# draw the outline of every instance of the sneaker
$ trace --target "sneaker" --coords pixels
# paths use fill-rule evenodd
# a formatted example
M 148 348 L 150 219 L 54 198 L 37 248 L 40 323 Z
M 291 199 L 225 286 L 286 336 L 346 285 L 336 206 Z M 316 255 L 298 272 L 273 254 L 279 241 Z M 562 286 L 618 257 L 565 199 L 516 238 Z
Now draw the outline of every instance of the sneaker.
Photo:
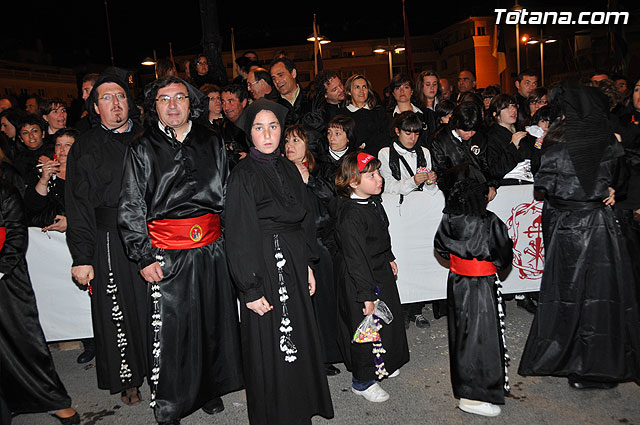
M 473 400 L 460 399 L 459 406 L 460 409 L 465 412 L 483 416 L 492 417 L 498 416 L 501 412 L 501 408 L 498 406 L 491 403 L 484 402 L 477 404 L 472 401 Z
M 365 390 L 359 391 L 352 387 L 351 389 L 354 394 L 360 395 L 370 402 L 383 402 L 389 400 L 389 394 L 377 383 L 375 383 L 369 387 Z
M 400 369 L 396 369 L 393 373 L 388 376 L 388 378 L 394 378 L 400 375 Z
M 416 315 L 415 321 L 416 327 L 419 328 L 426 328 L 430 327 L 430 323 L 426 317 L 423 317 L 425 316 L 421 314 L 417 316 Z

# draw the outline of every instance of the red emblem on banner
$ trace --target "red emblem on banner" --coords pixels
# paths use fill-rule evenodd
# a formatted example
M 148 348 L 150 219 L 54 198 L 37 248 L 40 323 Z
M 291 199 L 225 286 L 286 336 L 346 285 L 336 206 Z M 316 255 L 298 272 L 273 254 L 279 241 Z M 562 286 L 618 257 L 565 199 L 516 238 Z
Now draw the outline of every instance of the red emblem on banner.
M 201 227 L 196 224 L 191 227 L 189 235 L 192 241 L 197 242 L 201 240 L 203 236 L 203 232 Z
M 521 279 L 527 279 L 536 280 L 541 278 L 544 267 L 544 252 L 541 221 L 542 202 L 534 201 L 533 202 L 520 204 L 513 208 L 507 223 L 509 234 L 514 243 L 513 250 L 514 255 L 513 262 L 513 266 L 519 273 Z

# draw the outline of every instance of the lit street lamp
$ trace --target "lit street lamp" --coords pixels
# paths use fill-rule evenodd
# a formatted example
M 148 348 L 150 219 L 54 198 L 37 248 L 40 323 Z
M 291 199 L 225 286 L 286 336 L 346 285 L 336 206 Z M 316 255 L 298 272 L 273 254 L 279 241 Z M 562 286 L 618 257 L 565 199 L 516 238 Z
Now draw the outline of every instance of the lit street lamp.
M 145 58 L 141 63 L 141 65 L 148 66 L 154 66 L 154 71 L 156 79 L 158 78 L 157 69 L 157 60 L 156 51 L 154 48 L 153 53 L 153 59 L 149 57 Z
M 405 47 L 401 45 L 391 45 L 389 40 L 388 46 L 382 46 L 378 47 L 373 50 L 374 53 L 383 54 L 388 53 L 388 59 L 389 69 L 390 81 L 393 77 L 393 65 L 392 54 L 394 53 L 398 54 L 405 51 Z
M 541 36 L 538 38 L 531 37 L 527 42 L 527 44 L 540 44 L 540 56 L 541 78 L 541 86 L 544 87 L 544 46 L 546 44 L 557 42 L 556 38 L 548 36 L 543 36 L 541 31 Z

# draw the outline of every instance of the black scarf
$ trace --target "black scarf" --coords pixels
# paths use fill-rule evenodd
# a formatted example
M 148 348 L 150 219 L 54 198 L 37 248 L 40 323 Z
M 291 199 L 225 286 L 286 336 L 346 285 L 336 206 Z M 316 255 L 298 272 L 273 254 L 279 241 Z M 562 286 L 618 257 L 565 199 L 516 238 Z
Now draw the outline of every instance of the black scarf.
M 256 147 L 251 147 L 249 153 L 250 157 L 258 162 L 263 163 L 275 164 L 280 156 L 280 149 L 278 148 L 273 152 L 269 154 L 262 153 Z
M 415 152 L 417 156 L 417 167 L 426 167 L 427 165 L 426 159 L 423 151 L 420 146 L 416 145 L 413 149 L 407 149 L 396 139 L 391 145 L 389 151 L 389 167 L 395 180 L 401 180 L 400 162 L 401 158 L 397 150 L 397 147 L 409 152 Z M 402 161 L 412 177 L 417 170 L 410 170 L 406 161 Z M 422 188 L 423 184 L 418 187 Z

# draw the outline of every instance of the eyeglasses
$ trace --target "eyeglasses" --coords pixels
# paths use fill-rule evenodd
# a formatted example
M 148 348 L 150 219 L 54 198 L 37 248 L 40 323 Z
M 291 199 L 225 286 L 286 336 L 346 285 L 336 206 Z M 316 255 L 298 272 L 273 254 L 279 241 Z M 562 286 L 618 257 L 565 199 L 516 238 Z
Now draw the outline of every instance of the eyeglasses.
M 200 60 L 196 62 L 196 65 L 208 65 L 208 62 L 205 60 Z
M 182 94 L 178 94 L 174 96 L 170 96 L 166 95 L 156 98 L 156 101 L 162 104 L 169 104 L 171 100 L 173 100 L 177 103 L 181 104 L 185 102 L 189 97 L 190 96 Z
M 549 101 L 540 99 L 539 100 L 535 100 L 528 102 L 531 104 L 547 105 Z
M 121 93 L 111 94 L 112 93 L 107 93 L 102 96 L 103 97 L 98 98 L 98 100 L 102 100 L 106 102 L 112 102 L 115 98 L 119 101 L 123 101 L 127 98 L 125 93 Z
M 247 81 L 247 87 L 250 88 L 254 85 L 258 84 L 261 80 L 256 80 L 256 81 L 252 83 L 252 82 Z

